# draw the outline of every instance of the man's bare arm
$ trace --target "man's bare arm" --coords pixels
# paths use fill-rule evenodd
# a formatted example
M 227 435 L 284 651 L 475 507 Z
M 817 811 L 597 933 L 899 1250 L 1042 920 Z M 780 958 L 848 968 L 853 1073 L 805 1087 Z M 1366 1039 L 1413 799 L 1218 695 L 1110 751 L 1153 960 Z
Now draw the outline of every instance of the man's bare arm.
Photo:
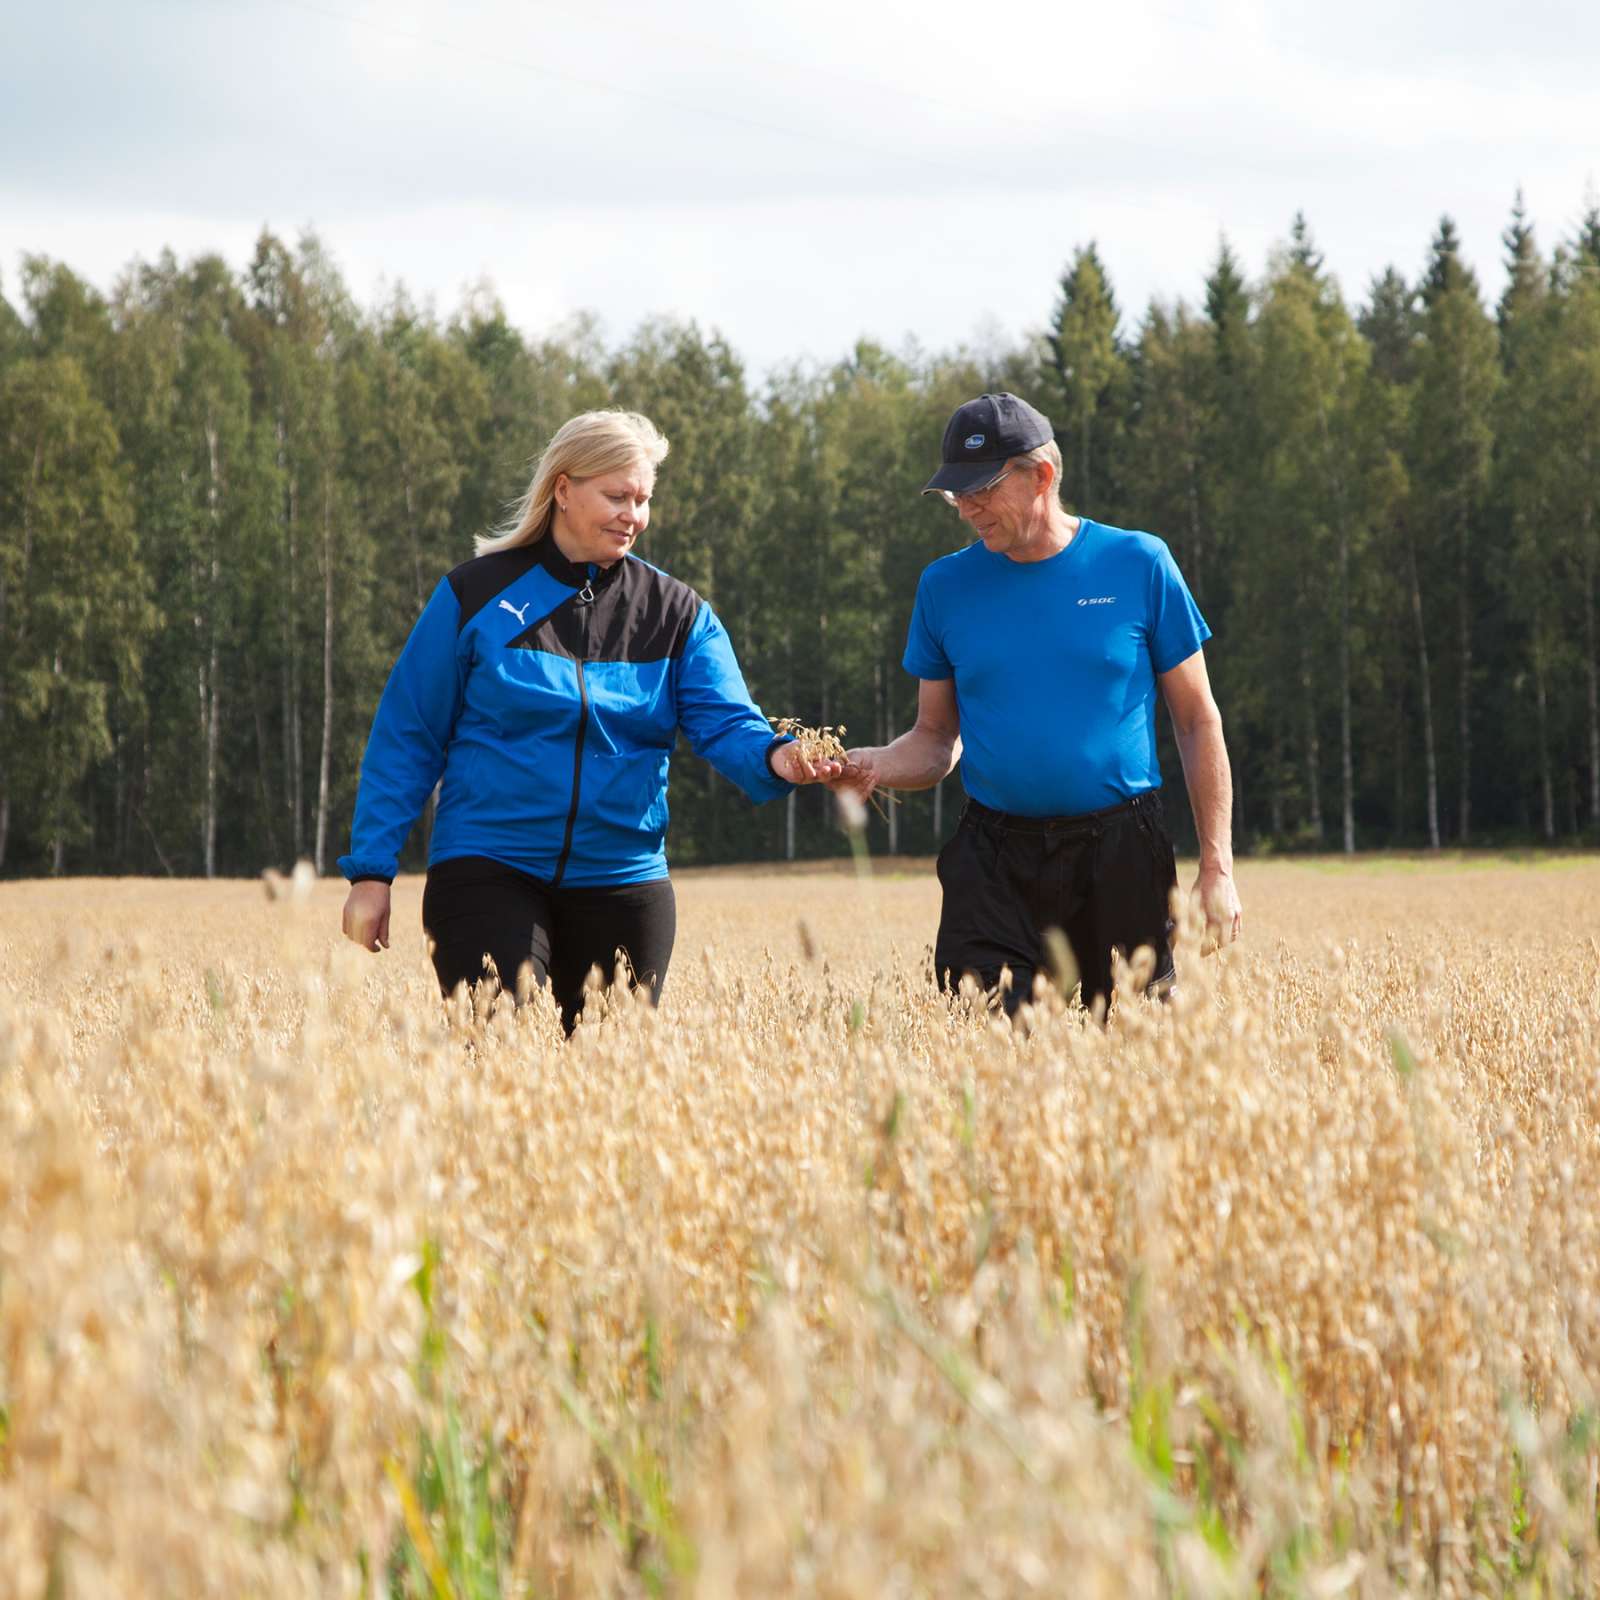
M 848 752 L 851 765 L 841 783 L 865 796 L 877 787 L 911 790 L 931 788 L 949 774 L 961 756 L 961 742 L 954 678 L 938 680 L 919 679 L 918 710 L 915 726 L 884 747 L 859 747 Z
M 1211 690 L 1201 650 L 1157 678 L 1172 718 L 1200 843 L 1200 868 L 1195 887 L 1207 916 L 1225 942 L 1238 937 L 1242 926 L 1242 912 L 1233 879 L 1231 771 L 1223 734 L 1222 719 Z

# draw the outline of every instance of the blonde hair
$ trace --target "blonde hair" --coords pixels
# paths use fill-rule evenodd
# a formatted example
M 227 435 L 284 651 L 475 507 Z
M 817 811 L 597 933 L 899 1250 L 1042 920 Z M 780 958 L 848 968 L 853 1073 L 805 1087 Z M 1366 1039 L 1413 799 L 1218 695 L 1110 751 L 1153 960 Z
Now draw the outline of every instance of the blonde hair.
M 648 418 L 639 413 L 610 409 L 585 412 L 571 418 L 558 429 L 538 459 L 529 485 L 506 524 L 475 539 L 476 554 L 481 556 L 536 542 L 548 532 L 554 513 L 554 483 L 563 474 L 575 481 L 628 467 L 637 462 L 647 463 L 653 472 L 669 452 L 668 441 Z

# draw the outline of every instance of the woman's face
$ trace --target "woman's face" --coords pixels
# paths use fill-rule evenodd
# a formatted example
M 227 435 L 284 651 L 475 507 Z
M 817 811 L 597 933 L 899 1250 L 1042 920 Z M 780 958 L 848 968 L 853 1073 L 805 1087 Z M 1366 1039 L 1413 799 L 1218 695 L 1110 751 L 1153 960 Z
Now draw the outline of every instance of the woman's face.
M 652 467 L 642 460 L 616 471 L 579 479 L 558 475 L 555 486 L 557 508 L 553 531 L 562 552 L 570 561 L 608 566 L 627 554 L 648 525 L 655 473 Z

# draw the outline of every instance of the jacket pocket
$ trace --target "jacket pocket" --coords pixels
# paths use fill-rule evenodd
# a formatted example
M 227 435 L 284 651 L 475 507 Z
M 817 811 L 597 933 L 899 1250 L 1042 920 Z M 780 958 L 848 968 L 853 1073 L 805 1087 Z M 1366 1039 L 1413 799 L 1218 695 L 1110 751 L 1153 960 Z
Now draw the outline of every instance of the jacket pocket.
M 658 841 L 668 822 L 667 788 L 668 753 L 648 748 L 626 753 L 598 752 L 585 761 L 580 812 L 609 827 Z

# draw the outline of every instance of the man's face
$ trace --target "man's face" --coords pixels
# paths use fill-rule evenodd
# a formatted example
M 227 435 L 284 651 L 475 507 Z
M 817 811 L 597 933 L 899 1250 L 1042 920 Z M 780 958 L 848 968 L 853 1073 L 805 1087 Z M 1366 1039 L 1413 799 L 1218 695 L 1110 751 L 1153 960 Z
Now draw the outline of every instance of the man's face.
M 997 554 L 1006 554 L 1031 539 L 1037 496 L 1036 471 L 1033 462 L 1019 461 L 1008 465 L 1002 475 L 986 489 L 974 493 L 951 497 L 957 513 L 974 531 L 987 549 Z

